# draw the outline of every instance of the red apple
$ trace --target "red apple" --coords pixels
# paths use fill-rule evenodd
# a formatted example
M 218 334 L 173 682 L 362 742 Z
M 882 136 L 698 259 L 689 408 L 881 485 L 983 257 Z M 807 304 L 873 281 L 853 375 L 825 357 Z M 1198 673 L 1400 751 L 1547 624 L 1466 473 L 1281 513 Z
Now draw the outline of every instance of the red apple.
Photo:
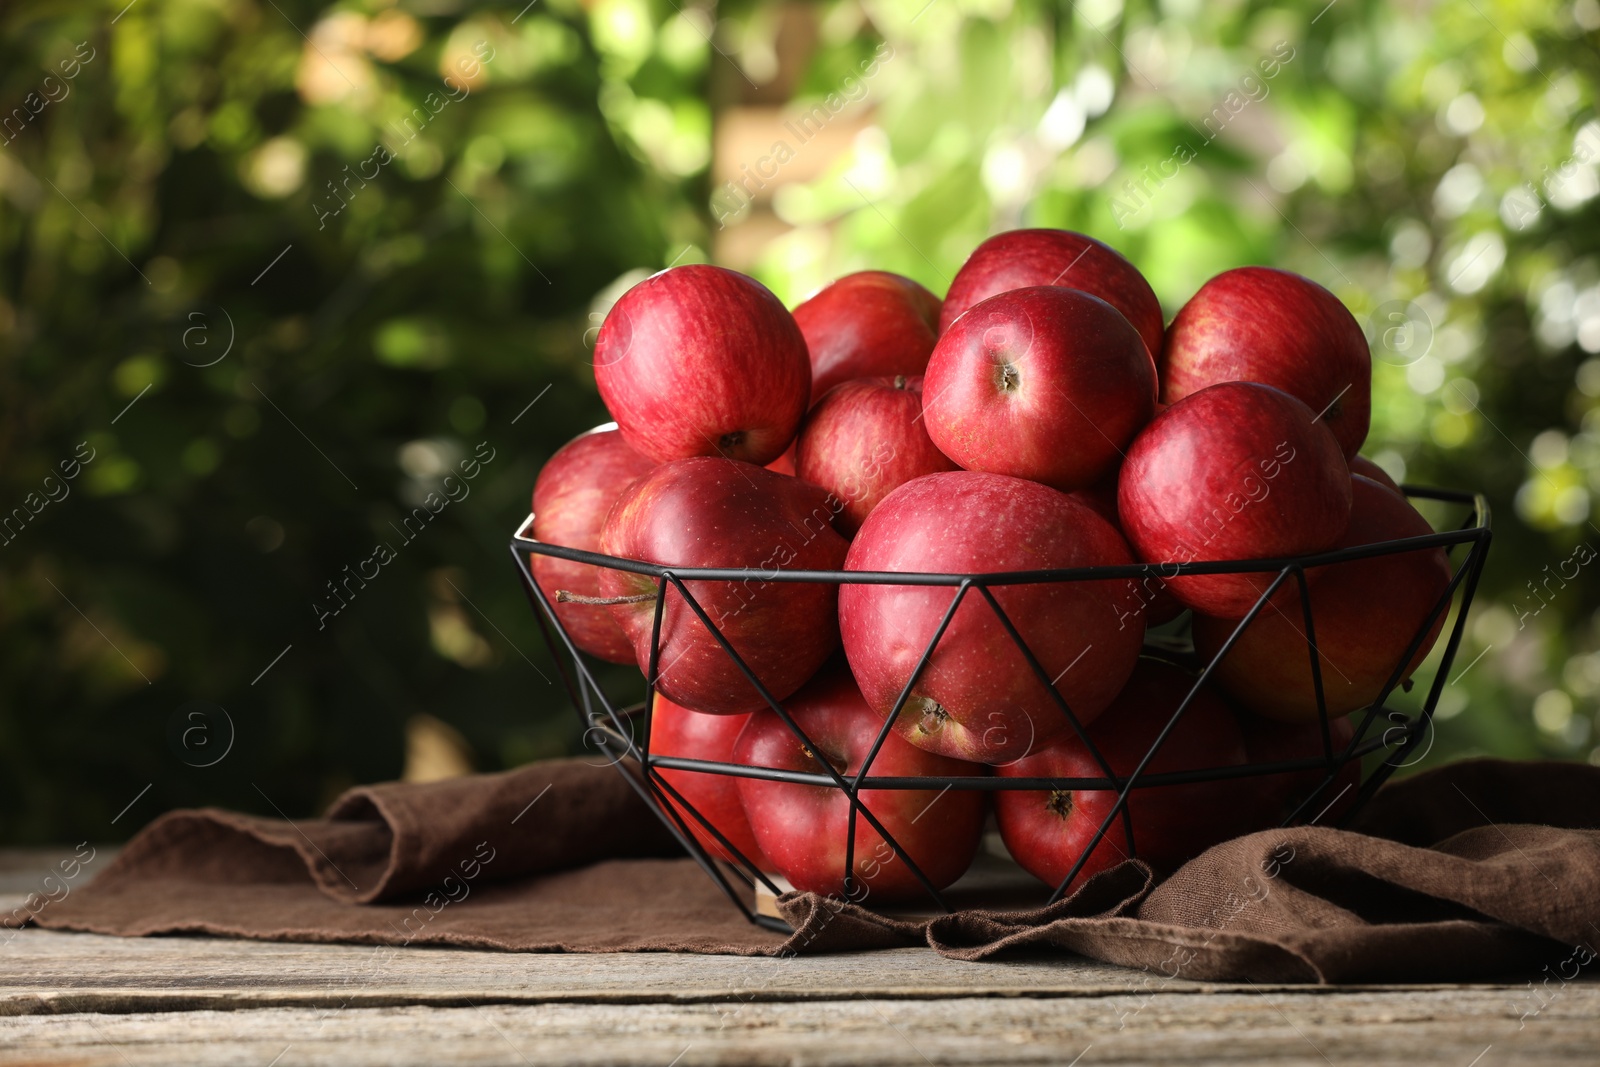
M 1164 318 L 1159 301 L 1146 280 L 1128 260 L 1103 243 L 1080 233 L 1051 229 L 1025 229 L 1003 232 L 981 243 L 963 265 L 949 287 L 940 316 L 940 333 L 947 332 L 957 318 L 982 300 L 1008 290 L 1045 285 L 1069 287 L 1097 296 L 1118 310 L 1136 328 L 1152 359 L 1161 350 Z
M 844 534 L 853 536 L 870 511 L 893 489 L 918 476 L 957 469 L 955 464 L 932 444 L 922 422 L 923 378 L 900 376 L 857 379 L 840 383 L 819 399 L 807 416 L 797 440 L 794 472 L 803 480 L 831 492 L 844 506 L 835 523 Z
M 1230 382 L 1209 387 L 1174 404 L 1154 420 L 1130 447 L 1119 481 L 1119 508 L 1123 530 L 1140 558 L 1150 563 L 1223 561 L 1287 557 L 1321 551 L 1335 542 L 1350 516 L 1350 476 L 1337 442 L 1304 403 L 1274 388 L 1254 383 Z M 1276 576 L 1271 573 L 1167 576 L 1168 586 L 1179 599 L 1196 610 L 1227 618 L 1244 616 Z
M 1028 478 L 1068 491 L 1095 483 L 1120 461 L 1123 449 L 1152 416 L 1155 388 L 1154 370 L 1143 342 L 1125 317 L 1105 301 L 1082 291 L 1052 285 L 1006 291 L 976 304 L 941 336 L 927 368 L 924 408 L 928 435 L 939 449 L 965 468 Z
M 1389 474 L 1386 470 L 1370 459 L 1364 456 L 1357 455 L 1349 459 L 1349 466 L 1352 474 L 1366 477 L 1386 487 L 1399 494 L 1404 495 L 1399 485 Z
M 852 571 L 969 574 L 1127 564 L 1132 560 L 1122 536 L 1093 510 L 1044 485 L 1000 475 L 959 471 L 921 477 L 896 489 L 870 514 L 852 544 L 845 566 Z M 963 599 L 896 720 L 896 728 L 915 745 L 946 756 L 990 764 L 1014 760 L 1072 727 L 977 589 Z M 1121 582 L 1095 581 L 994 585 L 992 593 L 1080 723 L 1092 721 L 1118 692 L 1138 657 L 1144 627 L 1121 624 L 1115 605 Z M 882 716 L 890 713 L 956 593 L 951 586 L 844 584 L 838 597 L 845 654 L 869 704 Z
M 734 763 L 734 746 L 750 715 L 710 715 L 686 709 L 657 694 L 654 701 L 650 727 L 650 754 Z M 662 768 L 658 772 L 683 800 L 715 827 L 745 858 L 761 869 L 769 869 L 746 816 L 739 795 L 736 777 L 714 773 Z M 735 863 L 734 856 L 668 793 L 662 792 L 661 801 L 676 809 L 697 840 L 712 854 Z
M 1370 414 L 1371 358 L 1363 331 L 1346 307 L 1329 290 L 1295 273 L 1263 267 L 1244 267 L 1224 272 L 1208 281 L 1180 311 L 1168 329 L 1160 357 L 1162 400 L 1171 404 L 1221 381 L 1253 381 L 1274 386 L 1302 400 L 1329 426 L 1346 456 L 1354 456 L 1367 436 Z
M 589 551 L 600 551 L 600 533 L 609 509 L 631 483 L 649 472 L 656 464 L 634 451 L 615 428 L 601 427 L 578 436 L 553 454 L 539 473 L 533 490 L 534 538 L 545 543 Z M 600 571 L 591 565 L 530 552 L 530 561 L 535 580 L 551 603 L 562 626 L 577 647 L 611 662 L 628 663 L 635 661 L 632 646 L 606 607 L 556 601 L 560 589 L 591 597 L 599 596 Z
M 1394 553 L 1326 566 L 1310 577 L 1309 591 L 1324 694 L 1330 717 L 1344 715 L 1375 702 L 1413 638 L 1420 632 L 1451 580 L 1450 563 L 1442 547 Z M 1289 722 L 1313 721 L 1318 715 L 1303 608 L 1297 588 L 1265 607 L 1218 666 L 1213 676 L 1241 704 L 1260 715 Z M 1347 527 L 1332 548 L 1346 548 L 1432 533 L 1431 527 L 1402 496 L 1364 476 L 1351 477 L 1354 500 Z M 1238 625 L 1234 621 L 1197 616 L 1193 627 L 1197 652 L 1213 657 Z M 1440 612 L 1402 673 L 1402 680 L 1417 668 L 1437 638 L 1447 612 Z
M 697 264 L 670 268 L 640 282 L 618 300 L 600 328 L 595 349 L 595 372 L 599 393 L 631 446 L 657 462 L 697 456 L 720 456 L 762 465 L 776 459 L 791 442 L 809 399 L 810 368 L 805 342 L 791 315 L 767 289 L 747 276 L 718 267 Z
M 814 402 L 839 382 L 857 378 L 923 374 L 936 339 L 941 301 L 917 282 L 897 274 L 874 270 L 849 274 L 834 281 L 794 309 L 793 316 L 806 340 L 811 364 L 811 397 Z
M 1239 720 L 1250 762 L 1266 764 L 1326 757 L 1320 722 L 1284 723 L 1241 712 Z M 1268 803 L 1259 808 L 1258 828 L 1276 827 L 1322 785 L 1328 773 L 1321 768 L 1243 780 L 1266 792 Z M 1300 822 L 1333 825 L 1354 801 L 1361 778 L 1360 760 L 1351 760 L 1340 767 L 1335 778 L 1300 814 Z M 1345 750 L 1354 735 L 1354 726 L 1347 717 L 1330 721 L 1329 733 L 1335 755 Z
M 1111 788 L 997 792 L 996 813 L 1002 838 L 1010 854 L 1025 869 L 1052 886 L 1061 884 L 1113 807 L 1118 793 Z M 1134 789 L 1127 800 L 1138 856 L 1159 869 L 1171 869 L 1240 830 L 1242 789 L 1236 780 Z M 1142 656 L 1125 689 L 1087 732 L 1099 752 L 1117 776 L 1130 776 L 1196 681 L 1197 677 L 1165 660 Z M 1246 748 L 1233 712 L 1208 686 L 1196 695 L 1145 770 L 1146 775 L 1240 766 L 1246 762 Z M 1004 777 L 1105 778 L 1105 771 L 1076 734 L 998 770 Z M 1075 884 L 1130 857 L 1130 848 L 1120 814 L 1081 870 Z
M 847 896 L 858 903 L 925 898 L 925 890 L 912 871 L 863 816 L 857 815 L 853 886 L 845 886 L 847 833 L 851 810 L 847 795 L 835 786 L 819 786 L 740 778 L 737 785 L 757 841 L 773 866 L 799 890 Z M 825 671 L 784 705 L 811 745 L 807 745 L 769 708 L 754 713 L 735 746 L 735 761 L 752 766 L 819 773 L 818 756 L 847 779 L 859 772 L 884 722 L 867 705 L 843 665 Z M 987 809 L 982 792 L 951 790 L 863 790 L 858 797 L 935 887 L 942 890 L 967 870 L 977 852 Z M 910 745 L 891 732 L 871 764 L 870 776 L 967 776 L 987 773 L 983 767 L 930 753 Z
M 775 700 L 797 691 L 838 645 L 835 585 L 773 581 L 783 571 L 840 569 L 848 544 L 830 525 L 837 509 L 821 489 L 753 465 L 712 456 L 666 462 L 635 483 L 615 504 L 602 532 L 602 550 L 628 559 L 680 567 L 736 568 L 746 572 L 742 581 L 685 581 L 688 591 Z M 669 586 L 661 625 L 658 688 L 670 700 L 696 711 L 726 714 L 750 712 L 766 703 L 677 591 Z M 609 568 L 601 574 L 601 589 L 607 598 L 628 598 L 610 609 L 634 646 L 637 663 L 648 673 L 657 581 L 648 576 Z

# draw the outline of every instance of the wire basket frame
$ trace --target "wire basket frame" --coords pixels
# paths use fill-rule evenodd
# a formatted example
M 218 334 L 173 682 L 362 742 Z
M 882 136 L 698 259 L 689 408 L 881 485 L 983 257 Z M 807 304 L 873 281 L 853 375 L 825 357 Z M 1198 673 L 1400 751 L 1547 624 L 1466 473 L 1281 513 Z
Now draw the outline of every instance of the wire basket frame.
M 742 582 L 754 572 L 748 568 L 680 567 L 650 563 L 540 542 L 531 537 L 531 513 L 511 538 L 510 549 L 542 633 L 581 718 L 587 743 L 605 752 L 629 784 L 750 922 L 788 933 L 788 924 L 753 910 L 728 876 L 779 895 L 780 888 L 660 773 L 667 769 L 840 789 L 850 802 L 843 883 L 847 900 L 862 898 L 854 875 L 858 819 L 866 821 L 943 912 L 952 910 L 946 898 L 860 798 L 863 790 L 1110 790 L 1117 800 L 1046 903 L 1060 900 L 1113 825 L 1120 820 L 1130 856 L 1139 854 L 1128 801 L 1133 790 L 1299 772 L 1320 771 L 1324 777 L 1283 819 L 1281 825 L 1296 823 L 1327 791 L 1346 765 L 1384 747 L 1392 750 L 1366 777 L 1339 821 L 1346 822 L 1397 769 L 1426 734 L 1459 646 L 1491 540 L 1489 507 L 1482 494 L 1404 485 L 1405 496 L 1464 506 L 1468 515 L 1457 529 L 1296 557 L 1219 562 L 1149 563 L 1064 569 L 962 574 L 846 571 L 762 571 L 762 581 L 844 585 L 949 586 L 953 596 L 857 772 L 845 774 L 816 754 L 817 772 L 805 772 L 651 753 L 650 726 L 660 665 L 662 620 L 669 590 L 682 600 L 760 696 L 810 754 L 821 751 L 747 665 L 687 587 L 687 582 Z M 1153 578 L 1216 574 L 1271 574 L 1272 580 L 1198 676 L 1131 773 L 1115 773 L 992 592 L 995 586 Z M 1053 778 L 984 776 L 872 776 L 871 766 L 961 604 L 974 595 L 984 601 L 1105 777 Z M 1169 772 L 1146 772 L 1167 738 L 1247 627 L 1289 581 L 1298 589 L 1323 753 L 1305 758 Z M 1365 708 L 1351 738 L 1341 749 L 1333 743 L 1306 571 L 1374 557 L 1438 548 L 1450 554 L 1465 546 L 1464 558 L 1452 561 L 1452 577 L 1401 655 L 1376 699 Z M 532 573 L 530 552 L 655 578 L 654 616 L 643 703 L 620 708 L 607 696 Z M 1406 667 L 1458 598 L 1456 615 L 1418 713 L 1409 717 L 1385 705 L 1406 679 Z M 697 827 L 733 860 L 720 860 L 700 843 Z M 1376 737 L 1367 737 L 1380 714 L 1393 724 Z

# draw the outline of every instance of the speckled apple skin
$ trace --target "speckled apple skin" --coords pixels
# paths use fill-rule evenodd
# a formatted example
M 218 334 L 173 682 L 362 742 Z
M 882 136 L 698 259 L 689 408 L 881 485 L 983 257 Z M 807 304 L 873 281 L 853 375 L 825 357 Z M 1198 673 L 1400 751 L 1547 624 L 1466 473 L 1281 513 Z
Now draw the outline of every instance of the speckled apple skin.
M 1042 285 L 1062 286 L 1090 293 L 1115 307 L 1137 329 L 1153 361 L 1162 344 L 1164 317 L 1157 295 L 1134 265 L 1109 246 L 1087 235 L 1058 229 L 1018 229 L 997 234 L 977 246 L 952 281 L 940 312 L 940 332 L 944 334 L 963 313 L 984 299 L 1009 290 Z
M 846 846 L 850 809 L 848 798 L 837 788 L 739 778 L 738 789 L 758 842 L 774 867 L 798 889 L 845 896 Z M 986 796 L 978 791 L 934 790 L 864 790 L 859 797 L 936 888 L 947 887 L 968 869 L 977 851 L 987 810 Z M 823 672 L 785 704 L 786 710 L 828 762 L 846 778 L 859 772 L 883 724 L 864 700 L 843 664 Z M 865 818 L 858 817 L 852 900 L 870 907 L 882 902 L 929 899 L 919 880 Z M 753 714 L 735 746 L 736 763 L 817 773 L 821 768 L 776 713 L 766 710 Z M 987 768 L 917 749 L 891 732 L 870 765 L 871 776 L 962 776 L 987 774 Z
M 734 759 L 734 746 L 750 716 L 705 714 L 680 707 L 658 693 L 655 698 L 650 723 L 650 750 L 653 755 L 682 757 L 726 763 Z M 748 860 L 762 870 L 772 869 L 758 845 L 741 802 L 735 778 L 715 773 L 663 768 L 658 772 L 698 814 L 705 818 Z M 734 856 L 681 804 L 663 790 L 661 801 L 678 811 L 696 839 L 713 854 L 734 863 Z
M 830 525 L 837 508 L 823 491 L 800 480 L 727 458 L 699 457 L 664 463 L 631 487 L 615 505 L 602 532 L 602 551 L 633 560 L 686 567 L 742 568 L 749 576 L 741 581 L 685 581 L 690 593 L 775 699 L 795 692 L 838 646 L 837 587 L 829 583 L 777 582 L 770 577 L 785 571 L 841 569 L 849 543 Z M 671 700 L 695 711 L 725 714 L 747 713 L 766 703 L 678 592 L 669 588 L 662 622 L 659 689 Z M 649 601 L 609 606 L 632 643 L 638 665 L 647 672 L 655 605 Z M 656 592 L 656 579 L 610 568 L 601 574 L 601 590 L 607 598 Z
M 1371 356 L 1363 330 L 1340 300 L 1323 286 L 1292 272 L 1256 266 L 1231 269 L 1209 280 L 1179 312 L 1167 330 L 1159 361 L 1163 403 L 1174 403 L 1206 387 L 1224 381 L 1253 381 L 1275 386 L 1306 403 L 1332 431 L 1347 458 L 1355 456 L 1367 436 L 1370 421 Z
M 810 391 L 810 364 L 804 339 L 792 316 L 771 292 L 750 277 L 722 268 L 699 264 L 670 268 L 640 282 L 617 301 L 599 331 L 594 353 L 596 381 L 602 398 L 631 447 L 658 462 L 697 456 L 722 456 L 764 466 L 786 450 L 806 409 Z
M 1139 334 L 1115 308 L 1092 294 L 1055 286 L 1040 286 L 1004 292 L 975 305 L 942 335 L 929 363 L 924 388 L 926 429 L 935 446 L 965 468 L 1032 479 L 1065 491 L 1088 488 L 1117 466 L 1130 440 L 1152 417 L 1156 384 L 1153 366 Z
M 1206 848 L 1251 825 L 1248 814 L 1238 809 L 1258 790 L 1245 780 L 1135 789 L 1128 802 L 1138 856 L 1168 871 Z M 1051 810 L 1051 791 L 1004 791 L 996 794 L 996 816 L 1006 848 L 1022 867 L 1051 886 L 1061 883 L 1115 804 L 1115 790 L 1068 791 L 1070 803 Z M 1088 732 L 1098 751 L 1118 776 L 1131 775 L 1196 678 L 1173 664 L 1148 656 L 1141 658 L 1126 688 Z M 1246 746 L 1234 713 L 1213 689 L 1205 687 L 1197 694 L 1146 769 L 1147 774 L 1237 766 L 1246 762 Z M 998 770 L 1006 777 L 1104 778 L 1105 771 L 1075 735 Z M 1119 815 L 1075 880 L 1075 885 L 1129 857 L 1129 841 Z
M 813 404 L 838 383 L 859 378 L 923 374 L 937 337 L 941 302 L 935 295 L 911 279 L 886 271 L 863 271 L 842 276 L 796 307 L 793 314 L 807 344 L 812 370 L 811 397 Z
M 538 474 L 532 496 L 533 536 L 540 542 L 588 551 L 600 551 L 600 532 L 611 507 L 632 482 L 648 473 L 656 464 L 632 449 L 615 429 L 597 429 L 576 437 L 553 454 Z M 635 661 L 632 644 L 604 606 L 556 602 L 557 592 L 563 590 L 591 597 L 600 596 L 598 567 L 530 552 L 533 575 L 567 633 L 579 648 L 610 662 L 629 663 Z
M 850 380 L 833 388 L 812 407 L 796 441 L 795 475 L 834 494 L 844 505 L 836 524 L 847 536 L 853 536 L 867 516 L 893 489 L 919 476 L 958 469 L 930 440 L 923 421 L 923 380 L 919 375 Z
M 1324 692 L 1330 716 L 1343 716 L 1372 704 L 1450 582 L 1452 571 L 1444 549 L 1435 548 L 1383 555 L 1319 568 L 1308 585 Z M 1261 716 L 1291 722 L 1314 722 L 1319 716 L 1301 599 L 1297 593 L 1264 608 L 1217 667 L 1215 677 L 1238 702 Z M 1348 526 L 1333 547 L 1346 548 L 1433 533 L 1427 521 L 1399 494 L 1369 478 L 1353 476 L 1353 506 Z M 1215 655 L 1236 627 L 1236 621 L 1197 615 L 1193 626 L 1196 649 L 1207 658 Z M 1430 651 L 1444 624 L 1446 612 L 1440 612 L 1400 676 L 1408 678 Z
M 1000 475 L 960 471 L 917 478 L 891 493 L 868 518 L 851 547 L 845 567 L 859 571 L 979 573 L 1126 564 L 1133 558 L 1120 534 L 1092 509 L 1045 485 Z M 1072 728 L 980 593 L 972 589 L 957 610 L 895 724 L 912 744 L 946 756 L 997 765 L 1016 758 Z M 1142 643 L 1144 624 L 1118 615 L 1123 582 L 1101 581 L 994 586 L 992 593 L 1081 723 L 1092 721 L 1114 697 L 1133 668 Z M 845 584 L 840 591 L 840 621 L 846 655 L 866 700 L 881 715 L 888 715 L 952 600 L 953 587 Z
M 1119 478 L 1118 505 L 1123 531 L 1140 559 L 1151 564 L 1284 558 L 1323 551 L 1335 542 L 1347 523 L 1351 504 L 1351 478 L 1336 439 L 1305 404 L 1282 391 L 1258 383 L 1228 382 L 1200 391 L 1166 409 L 1132 442 Z M 1242 618 L 1270 585 L 1274 572 L 1163 576 L 1177 598 L 1198 611 L 1226 618 Z

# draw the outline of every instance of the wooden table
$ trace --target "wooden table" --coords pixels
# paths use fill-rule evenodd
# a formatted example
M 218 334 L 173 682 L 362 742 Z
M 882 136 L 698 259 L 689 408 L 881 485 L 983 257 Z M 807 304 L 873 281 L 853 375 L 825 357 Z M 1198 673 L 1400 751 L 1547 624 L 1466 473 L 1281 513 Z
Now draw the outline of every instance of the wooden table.
M 251 942 L 192 937 L 129 939 L 29 930 L 0 933 L 0 1065 L 126 1065 L 190 1063 L 291 1067 L 298 1064 L 632 1064 L 659 1067 L 699 1064 L 1168 1064 L 1445 1064 L 1457 1067 L 1600 1062 L 1600 981 L 1551 982 L 1539 1003 L 1528 984 L 1335 988 L 1177 981 L 1079 959 L 1040 958 L 987 964 L 952 963 L 922 949 L 788 960 L 646 954 L 534 955 L 414 948 L 381 954 L 374 947 Z M 58 859 L 56 850 L 0 852 L 0 906 L 9 913 Z

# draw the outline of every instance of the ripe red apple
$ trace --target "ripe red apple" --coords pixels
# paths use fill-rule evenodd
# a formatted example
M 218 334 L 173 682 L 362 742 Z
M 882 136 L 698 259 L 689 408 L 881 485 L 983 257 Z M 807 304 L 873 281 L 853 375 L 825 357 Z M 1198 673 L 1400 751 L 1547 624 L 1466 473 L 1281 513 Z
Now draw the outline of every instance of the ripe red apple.
M 1253 381 L 1275 386 L 1305 402 L 1329 426 L 1347 457 L 1354 456 L 1367 436 L 1370 416 L 1371 355 L 1361 327 L 1337 297 L 1317 283 L 1291 272 L 1262 267 L 1244 267 L 1224 272 L 1208 281 L 1180 311 L 1168 329 L 1160 357 L 1162 400 L 1171 404 L 1221 381 Z
M 1005 847 L 1023 868 L 1052 886 L 1061 884 L 1115 804 L 1117 792 L 1110 788 L 996 792 L 996 815 Z M 1235 835 L 1241 827 L 1242 790 L 1237 780 L 1133 789 L 1128 802 L 1138 856 L 1160 870 L 1173 868 L 1214 844 Z M 1197 677 L 1163 659 L 1142 656 L 1125 689 L 1087 732 L 1097 749 L 1117 776 L 1130 776 L 1195 682 Z M 1246 761 L 1246 748 L 1233 712 L 1208 686 L 1197 694 L 1144 772 L 1154 774 L 1239 766 Z M 1004 777 L 1104 778 L 1106 773 L 1077 735 L 1071 735 L 997 771 Z M 1119 814 L 1074 881 L 1074 885 L 1129 858 L 1128 838 Z
M 1100 479 L 1120 461 L 1124 447 L 1152 417 L 1155 388 L 1154 370 L 1143 342 L 1125 317 L 1102 299 L 1078 290 L 1053 286 L 1009 290 L 976 304 L 941 336 L 927 368 L 924 406 L 927 431 L 935 446 L 965 468 L 1028 478 L 1064 490 L 1083 489 Z
M 1092 509 L 1045 485 L 1000 475 L 959 471 L 916 478 L 890 493 L 868 517 L 852 544 L 845 566 L 852 571 L 969 574 L 1127 564 L 1132 558 L 1120 534 Z M 943 755 L 984 763 L 1001 763 L 1018 758 L 1072 727 L 979 592 L 974 589 L 961 602 L 897 719 L 895 728 L 915 745 Z M 1142 643 L 1143 627 L 1121 624 L 1114 604 L 1122 583 L 1102 580 L 1065 583 L 995 585 L 992 593 L 1080 722 L 1091 722 L 1113 698 L 1131 671 Z M 845 584 L 839 592 L 840 620 L 846 654 L 867 701 L 881 716 L 889 714 L 956 593 L 951 586 Z
M 1411 641 L 1422 628 L 1449 584 L 1452 569 L 1442 547 L 1387 554 L 1318 568 L 1308 583 L 1324 693 L 1329 716 L 1343 716 L 1375 701 Z M 1213 676 L 1241 704 L 1262 716 L 1291 722 L 1313 721 L 1318 715 L 1303 608 L 1297 588 L 1265 607 L 1218 666 Z M 1402 496 L 1365 477 L 1352 476 L 1353 504 L 1346 529 L 1332 547 L 1345 548 L 1433 533 L 1428 523 Z M 1215 655 L 1237 625 L 1234 621 L 1195 616 L 1194 635 L 1197 651 L 1208 658 Z M 1403 681 L 1421 663 L 1442 629 L 1446 612 L 1440 612 L 1401 676 Z
M 838 788 L 739 778 L 738 788 L 757 841 L 773 866 L 799 890 L 846 896 L 859 903 L 926 898 L 922 884 L 866 819 L 858 815 L 853 870 L 855 884 L 847 889 L 845 856 L 850 807 L 847 795 Z M 868 706 L 841 664 L 822 673 L 784 705 L 812 745 L 809 749 L 770 708 L 755 712 L 735 745 L 735 761 L 746 765 L 815 773 L 822 772 L 813 753 L 846 778 L 858 773 L 884 723 Z M 930 790 L 863 790 L 858 797 L 935 887 L 943 889 L 965 873 L 977 852 L 986 812 L 985 797 L 978 791 Z M 871 764 L 870 776 L 935 776 L 984 775 L 986 768 L 917 749 L 891 732 Z
M 650 729 L 650 754 L 734 763 L 734 746 L 750 715 L 713 715 L 688 710 L 657 694 L 654 701 Z M 771 869 L 757 843 L 739 796 L 736 777 L 714 773 L 662 768 L 658 772 L 682 798 L 719 831 L 745 858 L 761 869 Z M 662 791 L 661 800 L 676 809 L 697 840 L 712 854 L 735 863 L 734 856 L 669 794 Z
M 1118 310 L 1137 330 L 1153 360 L 1162 347 L 1164 317 L 1158 299 L 1146 280 L 1128 260 L 1103 243 L 1080 233 L 1051 229 L 1021 229 L 995 235 L 978 246 L 957 273 L 946 295 L 940 315 L 940 334 L 946 333 L 957 318 L 982 300 L 1008 290 L 1047 285 L 1068 287 L 1097 296 Z
M 589 551 L 599 551 L 600 532 L 611 506 L 631 483 L 649 472 L 656 464 L 631 449 L 614 426 L 594 429 L 570 441 L 551 456 L 536 478 L 532 500 L 534 538 L 545 543 Z M 633 647 L 606 607 L 556 602 L 559 589 L 591 597 L 599 596 L 600 571 L 591 565 L 530 552 L 530 561 L 535 581 L 553 605 L 558 619 L 575 645 L 589 653 L 612 662 L 633 663 Z
M 936 340 L 941 301 L 916 281 L 890 272 L 872 270 L 853 273 L 837 279 L 794 309 L 793 316 L 805 339 L 810 354 L 812 399 L 813 403 L 838 383 L 855 378 L 922 374 Z
M 923 423 L 923 378 L 902 376 L 855 379 L 837 385 L 815 403 L 802 426 L 796 445 L 795 474 L 805 481 L 829 491 L 844 505 L 835 523 L 847 536 L 855 533 L 868 514 L 893 489 L 915 477 L 957 469 L 955 464 L 931 443 Z
M 776 459 L 791 442 L 809 400 L 810 367 L 804 339 L 788 310 L 766 288 L 747 276 L 718 267 L 697 264 L 670 268 L 640 282 L 618 300 L 600 328 L 595 349 L 595 372 L 599 393 L 631 446 L 657 462 L 697 456 L 720 456 L 761 465 Z
M 836 510 L 822 489 L 754 465 L 716 457 L 699 457 L 662 463 L 617 500 L 600 538 L 604 552 L 634 560 L 681 567 L 740 568 L 748 575 L 740 581 L 685 581 L 689 592 L 775 700 L 793 694 L 838 645 L 835 585 L 773 581 L 783 571 L 840 569 L 848 544 L 830 525 Z M 696 711 L 726 714 L 750 712 L 766 703 L 675 589 L 669 586 L 661 625 L 658 689 L 670 700 Z M 648 576 L 608 568 L 601 574 L 601 589 L 607 598 L 629 598 L 610 609 L 633 644 L 638 665 L 648 672 L 657 580 Z
M 1386 470 L 1370 459 L 1364 456 L 1357 455 L 1349 459 L 1349 466 L 1352 474 L 1366 477 L 1386 487 L 1399 494 L 1404 495 L 1399 485 L 1389 474 Z
M 1241 712 L 1239 721 L 1250 763 L 1279 763 L 1325 757 L 1320 722 L 1284 723 Z M 1326 770 L 1314 769 L 1242 780 L 1246 783 L 1260 783 L 1255 788 L 1265 795 L 1266 802 L 1258 808 L 1258 828 L 1276 827 L 1327 779 Z M 1335 778 L 1301 813 L 1299 822 L 1333 826 L 1354 801 L 1361 778 L 1360 760 L 1353 760 L 1342 765 Z M 1330 721 L 1329 733 L 1335 755 L 1342 753 L 1354 736 L 1354 726 L 1347 717 Z
M 1350 515 L 1350 476 L 1337 442 L 1304 403 L 1268 385 L 1229 381 L 1204 389 L 1170 406 L 1134 440 L 1123 465 L 1119 485 L 1119 508 L 1123 530 L 1141 559 L 1151 563 L 1221 561 L 1286 557 L 1322 551 L 1338 538 Z M 1191 608 L 1225 618 L 1243 617 L 1276 576 L 1271 573 L 1175 576 L 1167 577 L 1169 589 Z

